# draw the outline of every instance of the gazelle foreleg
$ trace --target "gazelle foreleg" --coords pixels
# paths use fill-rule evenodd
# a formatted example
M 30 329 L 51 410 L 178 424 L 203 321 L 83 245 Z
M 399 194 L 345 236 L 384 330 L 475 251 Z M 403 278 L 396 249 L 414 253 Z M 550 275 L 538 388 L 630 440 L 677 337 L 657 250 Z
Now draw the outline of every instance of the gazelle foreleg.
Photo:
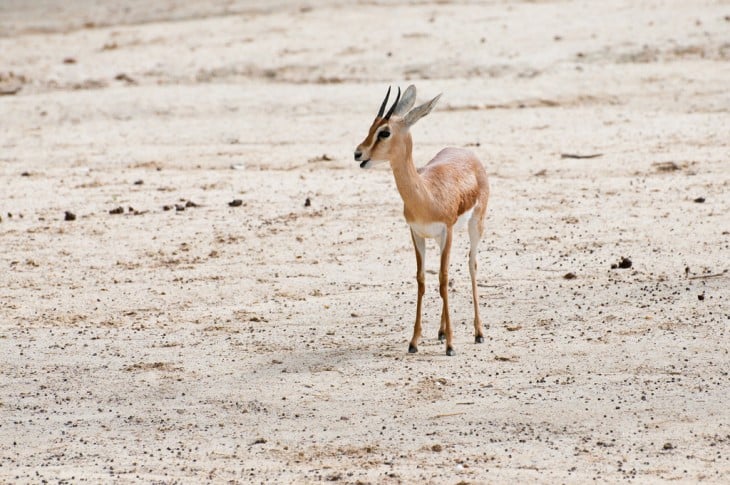
M 447 227 L 444 234 L 441 239 L 441 261 L 439 275 L 439 289 L 443 304 L 441 319 L 441 325 L 438 336 L 445 335 L 446 339 L 446 354 L 450 356 L 455 355 L 452 342 L 453 338 L 453 334 L 450 322 L 448 303 L 448 270 L 451 247 L 453 231 L 453 227 Z
M 409 353 L 416 353 L 418 342 L 420 338 L 422 329 L 421 325 L 422 303 L 423 296 L 425 292 L 425 272 L 424 268 L 425 262 L 425 239 L 417 235 L 411 230 L 411 234 L 416 254 L 418 291 L 416 317 L 412 339 L 409 344 Z
M 477 272 L 477 251 L 480 240 L 482 236 L 482 230 L 480 230 L 481 222 L 479 216 L 475 215 L 469 222 L 468 230 L 470 241 L 469 264 L 469 268 L 471 279 L 473 297 L 474 315 L 475 343 L 484 343 L 484 337 L 483 328 L 479 313 L 479 304 L 476 278 Z

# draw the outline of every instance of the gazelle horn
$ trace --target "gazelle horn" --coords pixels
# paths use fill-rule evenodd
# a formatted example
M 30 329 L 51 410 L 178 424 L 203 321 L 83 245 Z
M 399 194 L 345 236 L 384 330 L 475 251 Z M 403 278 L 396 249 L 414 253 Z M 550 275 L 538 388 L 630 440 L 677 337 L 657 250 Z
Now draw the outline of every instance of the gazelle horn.
M 386 96 L 382 103 L 377 116 L 382 118 L 391 91 L 391 87 L 389 86 Z
M 398 86 L 398 91 L 396 99 L 392 106 L 386 115 L 385 118 L 387 120 L 390 118 L 398 104 L 400 98 L 401 92 L 399 87 Z

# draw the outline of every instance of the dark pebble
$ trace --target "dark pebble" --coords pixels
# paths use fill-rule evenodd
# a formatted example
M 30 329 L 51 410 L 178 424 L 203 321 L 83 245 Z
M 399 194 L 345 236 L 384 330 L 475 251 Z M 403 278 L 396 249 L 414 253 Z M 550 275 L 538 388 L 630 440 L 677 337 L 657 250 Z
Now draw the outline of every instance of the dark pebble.
M 311 201 L 309 197 L 305 198 L 304 207 L 310 207 L 311 205 Z
M 69 211 L 65 211 L 64 220 L 67 221 L 72 221 L 76 220 L 76 215 L 73 213 Z
M 698 203 L 704 203 L 706 199 L 703 197 L 699 197 L 693 200 L 695 201 L 693 202 Z
M 237 207 L 241 206 L 243 202 L 242 201 L 241 199 L 235 199 L 230 202 L 227 204 L 231 207 Z
M 576 277 L 577 276 L 573 273 L 571 272 L 564 274 L 563 278 L 567 280 L 575 279 Z
M 124 208 L 120 206 L 121 207 L 118 207 L 109 211 L 109 214 L 123 214 L 124 212 Z
M 180 204 L 175 204 L 175 210 L 178 211 L 183 211 L 185 210 L 185 206 Z
M 134 185 L 143 185 L 144 183 L 144 181 L 140 179 L 135 181 L 134 180 Z
M 169 205 L 164 205 L 163 208 L 164 211 L 168 211 L 171 210 L 172 207 Z
M 618 264 L 618 268 L 625 269 L 631 268 L 633 263 L 632 262 L 629 258 L 622 257 Z
M 188 200 L 185 205 L 185 207 L 199 207 L 199 205 L 194 202 L 190 200 Z
M 698 300 L 703 301 L 704 301 L 705 297 L 705 295 L 704 294 L 700 294 L 699 296 L 698 294 Z

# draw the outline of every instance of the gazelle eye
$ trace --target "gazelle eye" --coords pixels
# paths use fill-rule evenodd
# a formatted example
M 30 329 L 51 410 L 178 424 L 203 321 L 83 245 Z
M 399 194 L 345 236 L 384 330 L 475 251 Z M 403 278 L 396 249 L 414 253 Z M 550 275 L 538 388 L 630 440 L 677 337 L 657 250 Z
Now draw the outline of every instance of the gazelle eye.
M 381 138 L 387 138 L 389 137 L 391 133 L 387 130 L 383 130 L 378 133 L 378 137 Z

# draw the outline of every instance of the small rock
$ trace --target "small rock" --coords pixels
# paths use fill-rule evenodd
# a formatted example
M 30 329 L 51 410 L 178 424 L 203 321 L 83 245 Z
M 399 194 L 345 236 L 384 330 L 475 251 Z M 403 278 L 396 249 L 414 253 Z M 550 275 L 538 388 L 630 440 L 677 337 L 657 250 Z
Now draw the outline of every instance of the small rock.
M 72 57 L 67 57 L 63 59 L 63 63 L 66 64 L 76 64 L 76 59 Z
M 574 273 L 570 272 L 568 272 L 562 277 L 567 280 L 571 280 L 576 278 L 576 276 Z
M 25 177 L 29 177 L 31 175 L 30 172 L 26 171 L 25 171 L 21 173 L 21 176 Z
M 698 296 L 698 300 L 703 301 L 704 301 L 705 297 L 705 295 L 703 294 L 699 294 Z
M 231 207 L 238 207 L 242 205 L 243 201 L 240 199 L 235 199 L 230 202 L 227 204 Z
M 668 442 L 663 445 L 663 450 L 670 450 L 674 449 L 674 445 L 672 443 Z
M 264 438 L 260 438 L 262 437 L 258 438 L 251 444 L 264 444 L 268 441 Z
M 632 267 L 632 261 L 628 258 L 622 257 L 618 264 L 618 267 L 622 269 L 627 269 Z
M 145 182 L 141 179 L 134 181 L 134 185 L 143 185 L 144 183 Z
M 123 214 L 124 212 L 124 208 L 120 206 L 118 207 L 113 209 L 109 211 L 109 214 Z
M 169 205 L 164 205 L 163 208 L 164 211 L 168 211 L 171 210 L 172 207 Z
M 131 77 L 125 73 L 120 73 L 116 75 L 114 79 L 116 80 L 123 81 L 129 84 L 137 84 L 137 82 Z
M 65 211 L 64 220 L 67 221 L 72 221 L 76 220 L 76 215 L 73 213 L 69 211 Z
M 175 204 L 175 210 L 178 211 L 183 211 L 185 210 L 185 206 L 180 204 Z
M 304 207 L 310 207 L 311 205 L 311 201 L 309 197 L 305 198 Z
M 696 203 L 704 203 L 706 199 L 704 198 L 706 197 L 697 197 L 699 198 L 695 198 L 694 201 Z
M 189 200 L 185 203 L 185 207 L 191 207 L 195 208 L 200 206 L 194 202 L 190 200 Z
M 443 449 L 442 445 L 438 444 L 434 444 L 433 446 L 432 444 L 431 450 L 434 452 L 441 452 Z

